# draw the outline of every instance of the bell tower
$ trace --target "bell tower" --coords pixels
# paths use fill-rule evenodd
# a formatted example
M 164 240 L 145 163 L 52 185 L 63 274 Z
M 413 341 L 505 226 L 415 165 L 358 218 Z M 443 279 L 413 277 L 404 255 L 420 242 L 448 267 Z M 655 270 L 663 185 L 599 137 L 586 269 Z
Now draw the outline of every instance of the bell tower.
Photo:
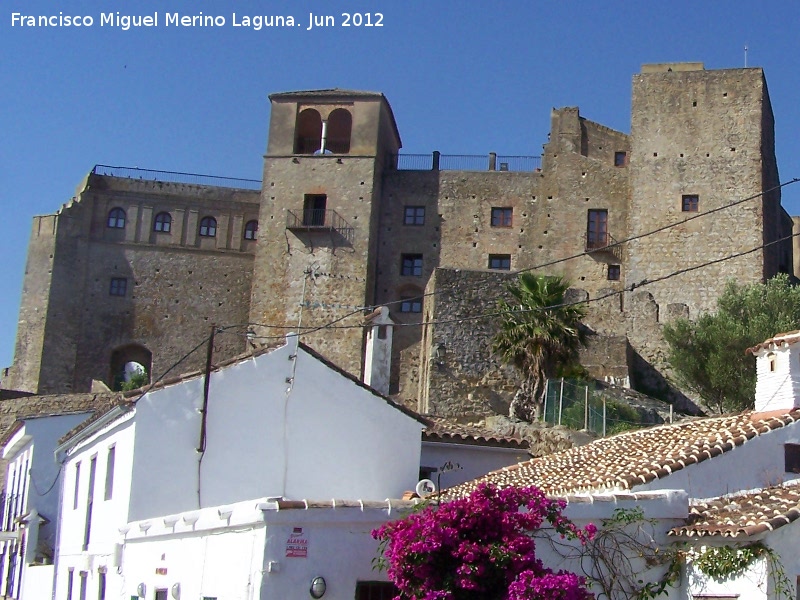
M 286 332 L 326 326 L 331 323 L 352 328 L 322 329 L 300 338 L 342 368 L 355 375 L 362 374 L 363 308 L 372 305 L 374 299 L 383 168 L 398 153 L 401 143 L 392 111 L 385 97 L 379 93 L 336 89 L 272 94 L 269 139 L 264 164 L 258 241 L 252 287 L 250 320 L 258 342 L 275 344 Z

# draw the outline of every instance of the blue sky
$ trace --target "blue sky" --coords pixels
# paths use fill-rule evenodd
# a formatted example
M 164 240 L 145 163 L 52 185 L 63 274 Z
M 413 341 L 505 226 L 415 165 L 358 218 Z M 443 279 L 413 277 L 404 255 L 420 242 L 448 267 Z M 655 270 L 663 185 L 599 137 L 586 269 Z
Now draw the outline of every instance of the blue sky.
M 77 184 L 96 163 L 259 179 L 269 120 L 268 94 L 279 91 L 337 87 L 384 92 L 393 108 L 406 152 L 472 154 L 538 155 L 547 136 L 551 106 L 580 106 L 582 116 L 622 131 L 629 132 L 631 78 L 647 62 L 701 61 L 708 68 L 744 67 L 744 45 L 748 45 L 748 65 L 765 68 L 776 120 L 777 154 L 782 181 L 800 176 L 800 69 L 799 2 L 690 1 L 650 2 L 430 1 L 306 1 L 110 0 L 5 0 L 0 7 L 0 231 L 0 275 L 5 285 L 0 300 L 0 366 L 11 365 L 27 243 L 32 215 L 53 213 L 71 197 Z M 27 15 L 90 15 L 94 26 L 37 28 L 11 26 L 14 11 Z M 159 27 L 124 30 L 100 25 L 100 13 L 161 15 Z M 243 15 L 294 15 L 301 27 L 255 29 L 231 26 L 234 11 L 241 22 Z M 164 13 L 223 15 L 225 27 L 165 27 Z M 382 27 L 342 27 L 342 13 L 382 13 Z M 784 189 L 784 205 L 792 215 L 800 212 L 800 185 Z M 306 31 L 309 13 L 334 16 L 337 26 Z

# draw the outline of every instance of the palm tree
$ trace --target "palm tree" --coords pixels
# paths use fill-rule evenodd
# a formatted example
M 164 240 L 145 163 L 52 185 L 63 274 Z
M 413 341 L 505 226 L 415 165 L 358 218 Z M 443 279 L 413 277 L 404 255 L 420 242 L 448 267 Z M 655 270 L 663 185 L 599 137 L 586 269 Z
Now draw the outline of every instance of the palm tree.
M 527 272 L 519 275 L 517 283 L 507 286 L 514 302 L 498 301 L 498 306 L 502 314 L 500 328 L 493 341 L 492 350 L 506 363 L 511 363 L 521 370 L 525 379 L 511 402 L 510 415 L 530 422 L 537 417 L 543 404 L 547 377 L 554 375 L 557 368 L 576 360 L 578 350 L 585 345 L 585 331 L 580 322 L 586 313 L 581 305 L 566 303 L 564 299 L 569 284 L 563 277 L 536 275 Z

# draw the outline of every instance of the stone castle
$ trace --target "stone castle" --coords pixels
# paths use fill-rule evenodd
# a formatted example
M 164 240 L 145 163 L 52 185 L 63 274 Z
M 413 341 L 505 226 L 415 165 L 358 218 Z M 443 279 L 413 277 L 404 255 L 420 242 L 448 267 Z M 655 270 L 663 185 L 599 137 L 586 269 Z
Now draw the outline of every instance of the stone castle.
M 666 381 L 665 350 L 659 327 L 664 320 L 712 309 L 728 278 L 757 283 L 779 272 L 793 273 L 792 218 L 781 208 L 772 110 L 762 69 L 706 70 L 698 63 L 645 65 L 634 77 L 630 136 L 587 120 L 574 108 L 554 109 L 542 157 L 402 155 L 400 135 L 388 101 L 382 94 L 338 89 L 272 94 L 268 145 L 261 182 L 97 166 L 78 187 L 75 197 L 55 214 L 35 217 L 28 255 L 13 367 L 6 369 L 2 387 L 42 394 L 89 391 L 97 381 L 111 385 L 128 362 L 140 363 L 154 376 L 174 367 L 181 372 L 202 367 L 206 360 L 205 341 L 215 326 L 214 358 L 222 360 L 263 344 L 276 344 L 290 331 L 304 331 L 304 341 L 343 368 L 360 377 L 364 368 L 365 316 L 377 305 L 388 305 L 394 326 L 387 391 L 418 410 L 440 414 L 485 414 L 504 411 L 516 385 L 516 375 L 488 351 L 496 322 L 475 316 L 492 311 L 517 269 L 563 274 L 573 283 L 575 298 L 589 300 L 587 324 L 597 335 L 582 359 L 594 376 L 629 380 L 641 390 L 674 400 L 681 396 Z M 726 258 L 690 272 L 681 270 Z

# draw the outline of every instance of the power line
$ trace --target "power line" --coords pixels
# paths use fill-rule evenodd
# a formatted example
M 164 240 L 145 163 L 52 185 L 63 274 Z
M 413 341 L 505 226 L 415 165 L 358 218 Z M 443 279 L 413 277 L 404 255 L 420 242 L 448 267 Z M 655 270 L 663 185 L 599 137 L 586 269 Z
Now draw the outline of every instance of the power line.
M 418 327 L 422 326 L 461 323 L 502 316 L 511 312 L 518 314 L 543 310 L 551 310 L 563 307 L 597 302 L 684 274 L 751 254 L 767 247 L 787 241 L 800 235 L 797 233 L 736 253 L 673 271 L 667 274 L 651 279 L 646 278 L 628 285 L 621 290 L 615 290 L 597 297 L 561 303 L 545 307 L 523 308 L 517 308 L 510 310 L 499 310 L 461 317 L 411 323 L 395 323 L 393 327 Z M 324 329 L 334 330 L 364 328 L 365 324 L 351 325 L 334 325 L 357 312 L 353 312 L 327 324 L 308 328 L 308 331 L 297 331 L 298 335 L 308 335 Z M 247 326 L 284 329 L 292 329 L 292 326 L 248 323 Z M 281 339 L 286 336 L 255 336 L 255 339 Z

